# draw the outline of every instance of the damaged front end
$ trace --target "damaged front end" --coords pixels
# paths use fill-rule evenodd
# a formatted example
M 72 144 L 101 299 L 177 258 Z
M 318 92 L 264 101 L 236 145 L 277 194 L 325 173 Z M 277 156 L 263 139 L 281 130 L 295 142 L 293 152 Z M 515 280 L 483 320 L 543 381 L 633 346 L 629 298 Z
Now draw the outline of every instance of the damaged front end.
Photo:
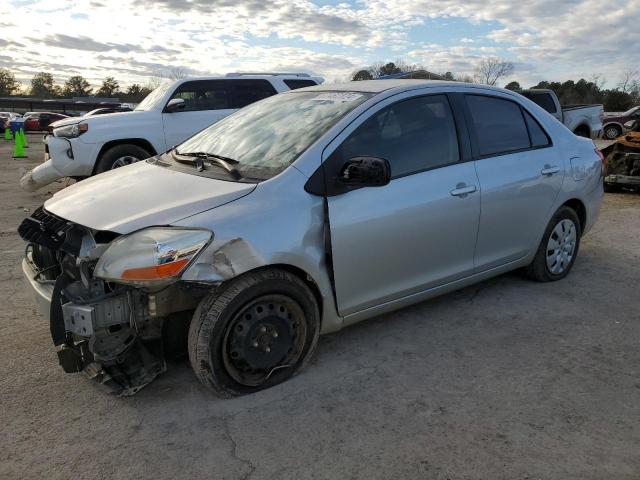
M 24 220 L 19 228 L 20 235 L 28 243 L 25 261 L 33 276 L 32 282 L 48 286 L 51 296 L 49 310 L 50 329 L 61 367 L 68 373 L 83 372 L 113 393 L 126 396 L 134 394 L 166 370 L 165 355 L 167 349 L 175 350 L 181 347 L 167 343 L 167 329 L 171 325 L 173 332 L 169 337 L 174 340 L 187 337 L 174 330 L 186 331 L 190 317 L 189 312 L 194 309 L 207 290 L 196 285 L 180 284 L 168 277 L 159 281 L 141 268 L 128 269 L 122 279 L 96 276 L 96 266 L 108 256 L 112 265 L 126 260 L 105 254 L 114 243 L 122 243 L 123 236 L 110 232 L 95 231 L 57 217 L 40 207 L 31 217 Z M 180 264 L 183 270 L 194 255 L 184 256 L 185 252 L 162 245 L 155 249 L 160 252 L 158 263 L 174 265 L 174 259 L 181 255 Z M 130 251 L 140 250 L 139 243 L 128 242 L 125 247 Z M 101 265 L 103 272 L 113 268 Z M 162 267 L 152 266 L 156 271 Z

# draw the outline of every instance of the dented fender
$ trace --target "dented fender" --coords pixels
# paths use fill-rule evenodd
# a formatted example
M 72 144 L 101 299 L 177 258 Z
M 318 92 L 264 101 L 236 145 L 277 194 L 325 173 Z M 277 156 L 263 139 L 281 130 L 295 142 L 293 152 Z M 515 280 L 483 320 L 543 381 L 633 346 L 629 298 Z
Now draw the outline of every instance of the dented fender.
M 213 232 L 213 240 L 199 255 L 182 276 L 182 281 L 212 284 L 220 284 L 253 270 L 268 267 L 291 267 L 302 274 L 316 286 L 321 298 L 322 324 L 321 333 L 334 332 L 342 327 L 342 318 L 338 315 L 328 267 L 325 246 L 325 215 L 322 197 L 305 193 L 301 199 L 307 177 L 293 167 L 282 173 L 289 177 L 285 183 L 281 177 L 277 183 L 272 179 L 258 184 L 252 193 L 234 201 L 174 223 L 174 226 L 207 228 Z M 283 182 L 288 186 L 282 190 Z

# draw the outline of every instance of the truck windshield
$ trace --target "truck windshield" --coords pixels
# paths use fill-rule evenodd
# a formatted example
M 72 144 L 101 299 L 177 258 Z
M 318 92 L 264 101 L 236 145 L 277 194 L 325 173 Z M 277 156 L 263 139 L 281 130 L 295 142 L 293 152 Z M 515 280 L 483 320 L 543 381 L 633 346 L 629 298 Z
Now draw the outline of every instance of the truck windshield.
M 150 110 L 155 106 L 157 102 L 163 98 L 166 92 L 172 84 L 169 81 L 160 85 L 152 91 L 143 99 L 141 103 L 136 106 L 135 111 L 146 111 Z
M 311 91 L 313 92 L 294 92 L 273 96 L 248 106 L 218 122 L 197 134 L 177 147 L 176 153 L 183 156 L 197 154 L 215 156 L 234 162 L 234 167 L 241 176 L 262 180 L 275 176 L 286 168 L 303 152 L 341 118 L 372 95 L 368 93 L 352 92 Z

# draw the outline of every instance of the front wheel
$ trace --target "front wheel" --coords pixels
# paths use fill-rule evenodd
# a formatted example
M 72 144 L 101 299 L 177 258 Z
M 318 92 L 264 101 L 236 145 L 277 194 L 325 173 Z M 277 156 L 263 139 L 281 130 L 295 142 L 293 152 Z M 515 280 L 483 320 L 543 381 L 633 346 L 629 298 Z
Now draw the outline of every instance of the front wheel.
M 189 330 L 189 355 L 192 368 L 201 382 L 215 390 L 219 395 L 227 397 L 247 394 L 273 386 L 290 378 L 304 365 L 315 349 L 319 334 L 320 319 L 316 299 L 306 284 L 296 276 L 284 270 L 270 269 L 248 273 L 232 280 L 204 299 L 195 311 Z
M 144 149 L 136 145 L 128 144 L 122 144 L 110 148 L 103 153 L 96 165 L 95 172 L 97 174 L 105 172 L 113 169 L 122 167 L 150 157 L 151 155 Z
M 527 267 L 526 272 L 530 278 L 543 282 L 555 281 L 564 278 L 572 268 L 579 249 L 581 230 L 580 222 L 576 213 L 573 209 L 563 205 L 554 215 L 550 221 L 544 234 L 532 263 Z

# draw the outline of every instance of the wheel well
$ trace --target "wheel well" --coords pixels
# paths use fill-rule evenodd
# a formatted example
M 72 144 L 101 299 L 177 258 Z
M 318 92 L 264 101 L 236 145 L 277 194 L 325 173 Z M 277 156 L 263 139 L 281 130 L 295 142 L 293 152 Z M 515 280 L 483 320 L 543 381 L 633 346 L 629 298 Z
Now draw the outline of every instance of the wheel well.
M 299 278 L 302 281 L 309 287 L 316 299 L 321 319 L 323 314 L 323 298 L 319 288 L 314 279 L 303 270 L 292 265 L 286 264 L 273 264 L 260 267 L 252 271 L 275 268 L 285 270 Z
M 580 125 L 574 129 L 574 134 L 578 135 L 583 134 L 585 134 L 587 137 L 591 134 L 590 129 L 587 125 L 581 124 L 583 125 Z
M 603 129 L 607 128 L 612 126 L 618 128 L 616 129 L 622 130 L 622 126 L 619 124 L 615 122 L 611 122 L 603 125 Z
M 104 144 L 101 149 L 97 157 L 98 161 L 106 151 L 112 147 L 119 145 L 128 144 L 135 145 L 145 150 L 152 156 L 157 154 L 157 153 L 152 145 L 148 140 L 140 138 L 132 138 L 128 139 L 121 139 L 110 141 Z
M 581 228 L 581 232 L 584 232 L 585 227 L 587 219 L 586 218 L 586 209 L 584 205 L 580 200 L 576 199 L 571 199 L 564 203 L 563 206 L 567 206 L 575 211 L 579 219 Z

